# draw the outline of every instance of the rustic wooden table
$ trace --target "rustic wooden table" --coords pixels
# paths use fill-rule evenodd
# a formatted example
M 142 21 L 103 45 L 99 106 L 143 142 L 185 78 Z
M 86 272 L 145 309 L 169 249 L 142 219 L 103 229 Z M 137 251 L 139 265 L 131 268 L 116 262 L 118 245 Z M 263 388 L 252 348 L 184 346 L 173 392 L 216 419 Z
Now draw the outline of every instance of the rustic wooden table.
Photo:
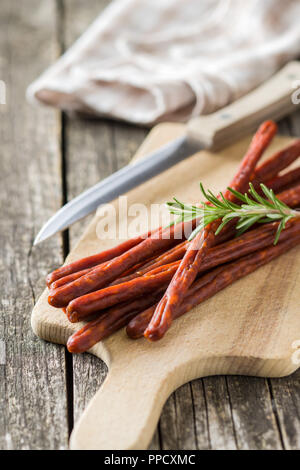
M 1 311 L 0 326 L 0 449 L 67 449 L 69 433 L 85 406 L 104 380 L 107 368 L 100 360 L 89 355 L 71 356 L 64 347 L 46 343 L 35 337 L 30 329 L 30 315 L 33 305 L 43 289 L 45 275 L 61 263 L 88 221 L 78 223 L 61 236 L 56 236 L 36 248 L 31 247 L 34 237 L 41 226 L 62 204 L 96 182 L 125 165 L 146 135 L 148 130 L 105 120 L 85 120 L 73 119 L 50 108 L 34 108 L 25 102 L 25 90 L 27 85 L 61 54 L 85 29 L 109 0 L 49 0 L 42 2 L 38 0 L 2 0 L 0 15 L 0 79 L 6 83 L 7 105 L 0 105 L 0 163 L 1 167 L 0 258 Z M 151 448 L 158 449 L 300 449 L 300 372 L 289 377 L 275 380 L 241 377 L 212 377 L 194 381 L 178 389 L 169 399 L 164 408 Z M 282 133 L 300 136 L 300 112 L 282 122 L 280 128 Z

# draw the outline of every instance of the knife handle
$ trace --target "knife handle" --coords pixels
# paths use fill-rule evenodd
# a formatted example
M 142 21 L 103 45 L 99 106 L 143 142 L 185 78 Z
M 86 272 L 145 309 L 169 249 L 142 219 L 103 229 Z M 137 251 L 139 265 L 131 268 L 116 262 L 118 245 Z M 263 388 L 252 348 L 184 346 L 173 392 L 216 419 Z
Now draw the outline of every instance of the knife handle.
M 189 136 L 194 140 L 199 141 L 207 147 L 215 149 L 225 146 L 245 135 L 254 131 L 263 120 L 268 119 L 277 120 L 291 113 L 299 108 L 295 102 L 299 102 L 299 94 L 295 87 L 297 79 L 300 80 L 300 61 L 291 61 L 268 80 L 254 90 L 226 107 L 221 109 L 214 113 L 207 115 L 197 117 L 190 120 L 187 126 Z M 293 93 L 298 96 L 298 100 L 293 100 Z

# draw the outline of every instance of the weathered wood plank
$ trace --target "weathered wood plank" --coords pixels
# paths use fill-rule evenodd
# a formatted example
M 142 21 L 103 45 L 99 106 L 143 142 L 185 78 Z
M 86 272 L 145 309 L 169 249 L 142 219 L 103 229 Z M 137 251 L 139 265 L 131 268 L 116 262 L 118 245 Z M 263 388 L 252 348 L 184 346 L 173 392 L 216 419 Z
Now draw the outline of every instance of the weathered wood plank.
M 276 414 L 280 427 L 282 439 L 285 449 L 290 450 L 299 450 L 300 446 L 300 370 L 299 370 L 291 376 L 280 379 L 272 379 L 270 382 L 270 386 L 272 397 L 272 404 Z
M 197 439 L 194 404 L 191 384 L 185 384 L 169 397 L 164 407 L 159 425 L 160 429 L 162 448 L 165 450 L 170 450 L 181 449 L 192 450 L 197 449 Z
M 57 55 L 57 50 L 54 1 L 42 2 L 35 0 L 24 2 L 2 0 L 1 5 L 0 48 L 0 78 L 5 82 L 7 90 L 7 105 L 0 105 L 1 172 L 0 197 L 0 261 L 1 308 L 0 323 L 1 356 L 0 375 L 0 449 L 58 449 L 67 447 L 68 431 L 64 348 L 46 343 L 34 337 L 30 325 L 30 314 L 36 298 L 42 292 L 46 272 L 62 261 L 61 243 L 58 237 L 32 250 L 33 239 L 42 224 L 61 204 L 60 151 L 57 138 L 59 121 L 57 112 L 49 109 L 34 108 L 25 102 L 25 88 Z
M 282 449 L 280 434 L 272 407 L 271 397 L 269 392 L 268 383 L 266 379 L 251 377 L 226 377 L 227 384 L 235 436 L 237 448 L 243 450 L 277 450 Z

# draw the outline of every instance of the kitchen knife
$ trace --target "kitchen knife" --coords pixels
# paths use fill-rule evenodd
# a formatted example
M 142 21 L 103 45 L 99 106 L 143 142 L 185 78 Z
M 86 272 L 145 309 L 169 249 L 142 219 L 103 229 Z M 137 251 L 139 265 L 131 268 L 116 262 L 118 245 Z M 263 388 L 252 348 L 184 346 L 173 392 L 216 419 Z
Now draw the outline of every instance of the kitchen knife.
M 134 164 L 128 165 L 103 180 L 87 190 L 66 204 L 46 222 L 34 240 L 35 245 L 66 228 L 96 209 L 99 205 L 107 203 L 174 165 L 197 151 L 205 148 L 216 149 L 225 146 L 256 129 L 261 122 L 266 119 L 272 119 L 277 120 L 298 109 L 298 104 L 296 84 L 300 79 L 300 62 L 294 61 L 289 63 L 267 81 L 251 92 L 224 108 L 212 114 L 191 119 L 186 126 L 186 133 Z

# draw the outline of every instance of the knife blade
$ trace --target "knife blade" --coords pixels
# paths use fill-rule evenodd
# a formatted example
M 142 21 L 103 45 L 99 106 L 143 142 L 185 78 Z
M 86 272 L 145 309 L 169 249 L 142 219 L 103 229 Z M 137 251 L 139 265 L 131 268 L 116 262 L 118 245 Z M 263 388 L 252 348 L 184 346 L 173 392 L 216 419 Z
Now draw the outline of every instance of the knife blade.
M 128 165 L 87 190 L 63 206 L 57 213 L 52 216 L 39 232 L 34 241 L 34 245 L 67 228 L 72 224 L 96 209 L 99 205 L 107 203 L 190 156 L 197 150 L 204 148 L 220 148 L 252 131 L 265 119 L 279 119 L 300 108 L 292 98 L 295 91 L 295 81 L 300 75 L 300 62 L 293 60 L 264 83 L 243 97 L 222 109 L 209 115 L 197 117 L 190 120 L 186 127 L 186 134 L 175 139 L 133 165 Z
M 66 204 L 50 218 L 37 235 L 34 241 L 35 245 L 72 225 L 75 221 L 79 220 L 97 209 L 101 204 L 105 204 L 171 167 L 191 155 L 197 150 L 201 150 L 201 146 L 195 144 L 187 135 L 183 135 L 163 146 L 157 151 L 150 154 L 137 163 L 128 165 L 116 172 L 82 193 Z

